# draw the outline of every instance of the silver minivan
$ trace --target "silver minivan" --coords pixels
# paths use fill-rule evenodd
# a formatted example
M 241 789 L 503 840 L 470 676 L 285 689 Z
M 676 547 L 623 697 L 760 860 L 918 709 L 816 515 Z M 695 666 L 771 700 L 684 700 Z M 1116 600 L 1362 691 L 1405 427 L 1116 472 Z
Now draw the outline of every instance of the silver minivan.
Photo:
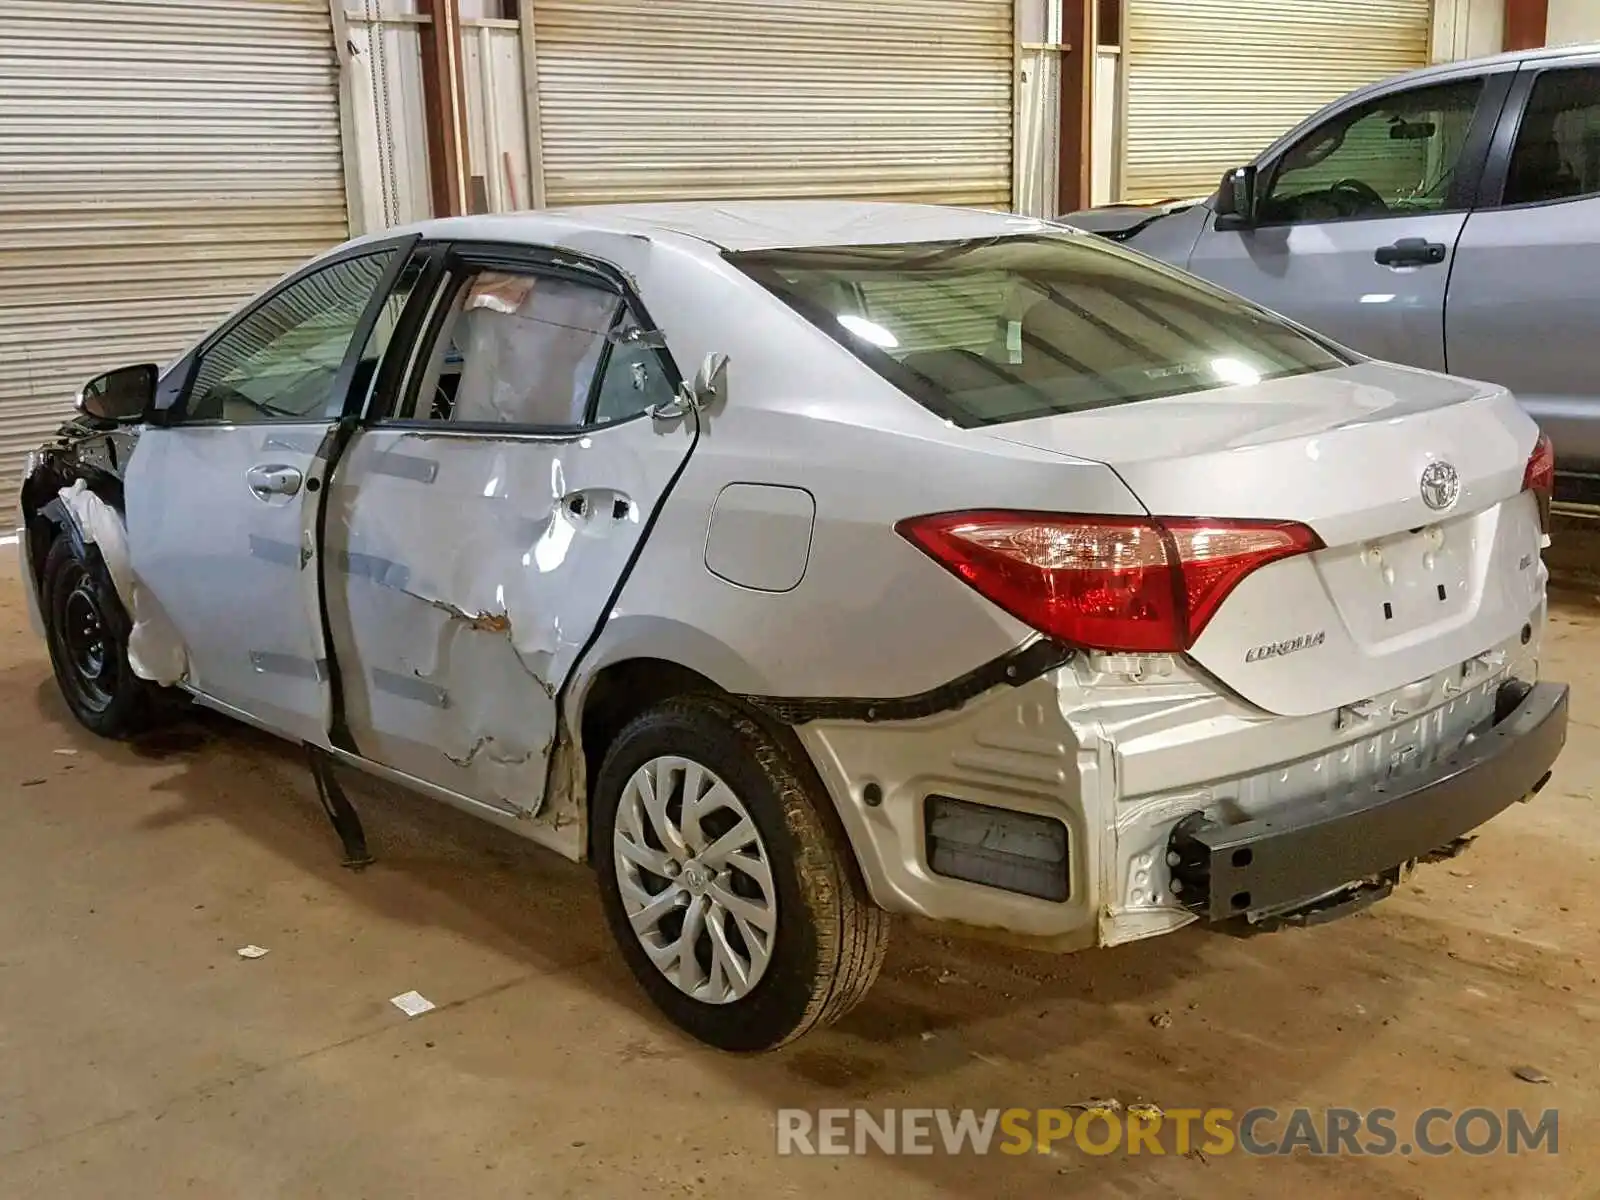
M 1321 109 L 1248 164 L 1228 172 L 1216 195 L 1195 202 L 1101 208 L 1063 218 L 1233 290 L 1374 357 L 1508 386 L 1556 445 L 1559 498 L 1600 500 L 1600 44 L 1528 51 L 1426 68 L 1363 88 Z

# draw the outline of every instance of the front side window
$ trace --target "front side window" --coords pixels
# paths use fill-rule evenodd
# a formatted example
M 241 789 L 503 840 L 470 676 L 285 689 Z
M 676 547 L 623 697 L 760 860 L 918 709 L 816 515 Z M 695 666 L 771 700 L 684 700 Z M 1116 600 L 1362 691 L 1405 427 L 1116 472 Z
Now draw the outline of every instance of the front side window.
M 482 270 L 463 272 L 447 284 L 436 309 L 434 340 L 399 416 L 412 419 L 564 429 L 623 419 L 673 395 L 660 353 L 640 336 L 621 296 L 605 288 L 555 275 Z
M 1465 144 L 1484 85 L 1480 78 L 1432 85 L 1384 97 L 1337 116 L 1296 144 L 1281 157 L 1261 202 L 1260 217 L 1266 223 L 1291 223 L 1432 213 L 1463 207 L 1464 189 L 1457 186 Z
M 344 260 L 303 277 L 264 301 L 202 352 L 188 396 L 185 415 L 188 420 L 249 423 L 321 420 L 342 410 L 344 396 L 334 394 L 334 386 L 353 337 L 389 265 L 393 250 Z
M 422 255 L 413 255 L 400 269 L 388 294 L 378 311 L 365 345 L 358 359 L 352 384 L 352 391 L 363 397 L 362 410 L 366 408 L 376 387 L 378 373 L 400 326 L 401 320 L 417 288 L 428 273 L 428 259 Z
M 728 259 L 924 406 L 961 427 L 969 427 L 1082 411 L 1345 366 L 1344 358 L 1274 315 L 1208 284 L 1082 235 L 1019 237 L 942 243 L 782 250 L 730 254 Z
M 1538 76 L 1517 133 L 1503 201 L 1507 205 L 1566 199 L 1600 193 L 1600 67 L 1546 70 Z

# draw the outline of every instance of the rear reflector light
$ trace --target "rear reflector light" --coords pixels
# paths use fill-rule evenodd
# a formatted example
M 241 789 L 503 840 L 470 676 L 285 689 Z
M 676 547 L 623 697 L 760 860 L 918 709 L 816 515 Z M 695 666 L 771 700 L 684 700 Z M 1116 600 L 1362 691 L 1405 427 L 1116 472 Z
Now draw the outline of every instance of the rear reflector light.
M 941 795 L 929 795 L 924 803 L 928 865 L 935 874 L 1059 902 L 1069 899 L 1068 830 L 1059 820 L 968 802 Z
M 1555 479 L 1555 462 L 1552 442 L 1547 435 L 1540 433 L 1525 468 L 1523 490 L 1534 492 L 1538 501 L 1541 529 L 1548 532 L 1549 514 Z
M 1143 653 L 1187 651 L 1231 591 L 1246 575 L 1270 562 L 1321 548 L 1322 542 L 1311 529 L 1298 523 L 1177 518 L 1139 519 L 982 510 L 909 518 L 895 526 L 899 533 L 991 601 L 1035 629 L 1065 643 L 1099 650 Z

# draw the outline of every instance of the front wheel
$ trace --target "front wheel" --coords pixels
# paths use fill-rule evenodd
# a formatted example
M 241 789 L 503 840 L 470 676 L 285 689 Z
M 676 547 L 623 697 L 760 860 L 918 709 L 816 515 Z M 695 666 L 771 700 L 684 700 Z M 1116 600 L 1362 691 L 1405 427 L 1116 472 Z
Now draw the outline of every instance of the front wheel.
M 880 969 L 887 943 L 887 916 L 868 899 L 841 838 L 822 817 L 827 798 L 785 751 L 745 711 L 719 697 L 699 696 L 669 700 L 628 724 L 608 750 L 593 796 L 596 856 L 607 920 L 632 972 L 660 1010 L 688 1033 L 718 1048 L 745 1052 L 772 1049 L 844 1014 L 865 995 Z
M 40 579 L 40 597 L 51 660 L 60 691 L 76 719 L 91 731 L 108 738 L 125 738 L 146 728 L 153 710 L 155 688 L 134 674 L 126 656 L 131 623 L 97 549 L 64 532 L 50 547 Z

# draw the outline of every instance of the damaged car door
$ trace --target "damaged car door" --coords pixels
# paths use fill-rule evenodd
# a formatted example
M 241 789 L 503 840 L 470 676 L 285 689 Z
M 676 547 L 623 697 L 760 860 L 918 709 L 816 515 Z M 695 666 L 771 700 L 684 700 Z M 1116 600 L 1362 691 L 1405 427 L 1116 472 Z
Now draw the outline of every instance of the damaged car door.
M 169 373 L 154 416 L 130 460 L 125 488 L 131 567 L 140 587 L 181 642 L 189 686 L 206 702 L 296 740 L 327 745 L 330 701 L 316 562 L 318 509 L 335 427 L 358 383 L 363 348 L 408 244 L 365 245 L 290 278 L 221 327 Z
M 340 673 L 345 725 L 361 756 L 471 804 L 524 815 L 536 814 L 544 798 L 547 764 L 558 735 L 556 696 L 609 608 L 653 518 L 693 448 L 697 416 L 673 404 L 680 380 L 624 276 L 606 265 L 536 250 L 457 246 L 440 251 L 429 283 L 411 302 L 408 360 L 385 366 L 373 415 L 350 444 L 328 492 L 329 618 Z

